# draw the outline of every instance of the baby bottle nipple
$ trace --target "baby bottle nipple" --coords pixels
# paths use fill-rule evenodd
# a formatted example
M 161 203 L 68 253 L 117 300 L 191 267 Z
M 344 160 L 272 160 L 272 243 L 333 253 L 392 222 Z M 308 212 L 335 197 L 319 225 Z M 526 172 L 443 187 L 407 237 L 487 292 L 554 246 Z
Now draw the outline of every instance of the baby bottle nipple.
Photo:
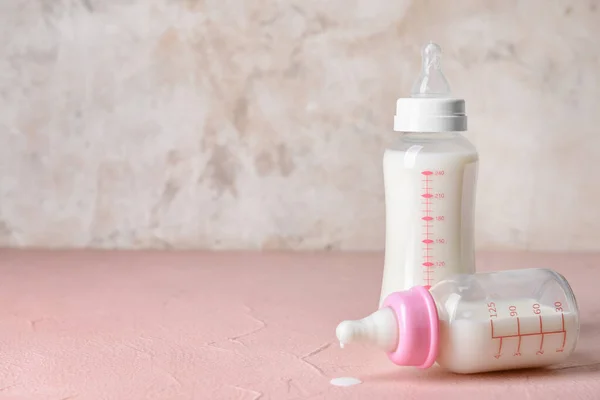
M 397 347 L 398 339 L 398 325 L 393 310 L 388 307 L 385 307 L 360 320 L 352 321 L 344 321 L 339 324 L 336 329 L 336 335 L 342 348 L 346 344 L 357 342 L 367 343 L 378 347 L 387 352 L 391 352 Z
M 413 85 L 411 92 L 411 97 L 422 98 L 437 98 L 450 97 L 450 88 L 441 68 L 441 63 L 442 51 L 440 46 L 432 42 L 430 42 L 422 48 L 422 67 L 420 75 Z

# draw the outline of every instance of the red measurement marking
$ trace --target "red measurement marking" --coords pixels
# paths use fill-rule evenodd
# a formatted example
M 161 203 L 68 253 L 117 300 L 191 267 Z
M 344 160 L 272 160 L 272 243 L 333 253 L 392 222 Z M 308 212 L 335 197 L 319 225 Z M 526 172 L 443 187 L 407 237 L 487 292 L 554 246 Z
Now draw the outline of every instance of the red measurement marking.
M 424 286 L 428 291 L 431 287 L 431 285 L 426 285 Z
M 522 337 L 520 330 L 520 321 L 519 317 L 516 317 L 517 321 L 518 338 L 518 343 L 516 351 L 514 355 L 515 356 L 521 356 L 520 349 L 521 345 Z
M 499 359 L 501 355 L 502 345 L 503 339 L 504 338 L 500 337 L 499 349 L 496 355 L 494 355 L 494 358 Z M 494 327 L 493 320 L 490 319 L 491 333 L 491 335 L 493 339 L 497 337 L 494 334 Z
M 424 214 L 423 220 L 429 221 L 434 219 L 429 215 L 431 211 L 431 202 L 428 200 L 434 197 L 434 195 L 430 193 L 430 189 L 429 182 L 432 182 L 429 178 L 430 175 L 433 175 L 433 171 L 426 170 L 421 172 L 424 176 L 423 183 L 423 188 L 424 192 L 421 196 L 427 200 L 423 201 L 425 210 L 423 210 Z M 424 271 L 424 279 L 426 286 L 431 286 L 432 279 L 431 276 L 431 271 L 429 267 L 433 266 L 433 263 L 429 262 L 430 256 L 429 257 L 430 244 L 434 243 L 434 241 L 430 239 L 430 235 L 429 230 L 430 226 L 426 222 L 425 227 L 425 239 L 421 242 L 425 244 L 424 252 L 425 251 L 425 262 L 422 266 L 426 267 Z
M 541 336 L 539 349 L 536 353 L 536 355 L 544 355 L 544 339 L 545 335 L 556 334 L 563 334 L 563 344 L 561 349 L 557 349 L 556 352 L 562 352 L 566 343 L 566 332 L 564 328 L 564 322 L 561 330 L 543 332 L 543 324 L 542 317 L 540 314 L 539 319 L 540 331 L 533 333 L 521 333 L 519 316 L 517 319 L 517 334 L 509 335 L 500 335 L 496 336 L 494 333 L 494 325 L 493 320 L 490 320 L 491 335 L 492 339 L 499 339 L 499 347 L 498 352 L 493 356 L 497 359 L 501 356 L 501 352 L 503 344 L 503 339 L 508 338 L 518 338 L 517 348 L 513 356 L 521 356 L 521 347 L 522 337 L 533 336 Z
M 563 334 L 563 340 L 561 348 L 556 351 L 558 352 L 563 352 L 566 344 L 566 338 L 567 336 L 565 328 L 564 313 L 561 313 L 562 326 Z
M 503 344 L 503 338 L 500 338 L 499 344 L 499 348 L 497 353 L 494 357 L 497 359 L 499 359 L 500 358 Z
M 539 351 L 535 354 L 540 355 L 544 354 L 543 353 L 544 334 L 543 329 L 542 317 L 543 316 L 539 315 L 539 321 L 541 338 Z
M 510 338 L 521 337 L 532 336 L 536 336 L 554 334 L 558 334 L 563 333 L 565 332 L 561 330 L 559 331 L 551 331 L 539 333 L 532 333 L 518 334 L 508 335 L 492 336 L 493 339 Z

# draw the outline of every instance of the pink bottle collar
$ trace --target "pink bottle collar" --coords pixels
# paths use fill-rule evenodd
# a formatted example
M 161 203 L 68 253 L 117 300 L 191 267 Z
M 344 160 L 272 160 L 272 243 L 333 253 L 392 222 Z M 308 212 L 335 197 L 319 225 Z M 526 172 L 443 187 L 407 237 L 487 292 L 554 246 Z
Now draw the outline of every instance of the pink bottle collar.
M 398 365 L 409 366 L 415 366 L 421 368 L 428 368 L 432 366 L 437 358 L 439 346 L 439 320 L 436 305 L 434 299 L 426 288 L 419 286 L 406 291 L 391 293 L 384 301 L 382 307 L 389 307 L 394 311 L 398 324 L 398 345 L 396 349 L 388 354 L 391 361 Z

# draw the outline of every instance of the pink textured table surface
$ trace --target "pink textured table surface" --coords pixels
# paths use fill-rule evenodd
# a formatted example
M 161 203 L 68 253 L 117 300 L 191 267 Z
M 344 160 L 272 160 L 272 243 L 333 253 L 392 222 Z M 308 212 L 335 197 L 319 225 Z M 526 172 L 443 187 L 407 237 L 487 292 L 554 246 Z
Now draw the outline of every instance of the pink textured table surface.
M 372 254 L 298 254 L 27 252 L 0 250 L 0 399 L 411 399 L 415 398 L 456 399 L 600 399 L 600 295 L 600 255 L 480 254 L 477 262 L 480 270 L 549 266 L 566 275 L 578 297 L 583 322 L 578 350 L 567 363 L 543 370 L 531 370 L 463 376 L 443 372 L 436 367 L 426 371 L 393 366 L 382 353 L 355 345 L 342 350 L 335 341 L 334 328 L 341 319 L 361 317 L 372 311 L 377 304 L 383 257 Z M 343 376 L 358 377 L 364 383 L 346 388 L 332 387 L 329 379 Z

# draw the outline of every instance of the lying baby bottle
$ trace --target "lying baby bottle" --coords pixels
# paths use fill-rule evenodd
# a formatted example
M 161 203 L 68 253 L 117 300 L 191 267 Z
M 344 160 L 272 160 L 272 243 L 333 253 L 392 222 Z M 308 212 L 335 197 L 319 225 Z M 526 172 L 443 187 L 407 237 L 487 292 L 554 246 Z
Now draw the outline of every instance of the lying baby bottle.
M 428 43 L 422 50 L 423 63 L 421 75 L 414 84 L 411 97 L 398 99 L 393 130 L 403 132 L 397 143 L 385 151 L 383 163 L 385 188 L 386 226 L 385 261 L 380 303 L 391 293 L 422 285 L 428 288 L 448 276 L 475 272 L 474 251 L 473 218 L 478 157 L 475 147 L 459 133 L 467 128 L 464 100 L 451 97 L 450 89 L 441 69 L 441 48 L 433 43 Z
M 564 361 L 574 350 L 579 334 L 579 320 L 577 304 L 573 293 L 565 278 L 553 271 L 545 269 L 527 269 L 469 275 L 457 275 L 434 285 L 429 291 L 423 287 L 415 287 L 407 291 L 393 293 L 385 299 L 382 308 L 366 318 L 356 321 L 344 321 L 338 325 L 336 333 L 341 345 L 356 342 L 366 342 L 377 346 L 388 353 L 390 360 L 398 365 L 428 368 L 436 362 L 442 367 L 456 373 L 469 373 L 544 366 Z

